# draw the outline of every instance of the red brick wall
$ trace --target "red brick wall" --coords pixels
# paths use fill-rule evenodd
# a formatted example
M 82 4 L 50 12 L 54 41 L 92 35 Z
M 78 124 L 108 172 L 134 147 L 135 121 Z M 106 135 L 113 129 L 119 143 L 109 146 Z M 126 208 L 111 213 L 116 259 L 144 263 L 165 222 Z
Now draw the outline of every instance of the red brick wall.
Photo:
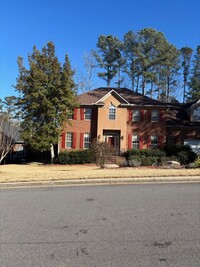
M 83 117 L 83 110 L 82 108 L 79 108 L 75 109 L 75 115 L 73 120 L 70 120 L 70 124 L 66 122 L 64 125 L 63 130 L 64 134 L 65 133 L 69 132 L 76 133 L 76 137 L 73 144 L 73 147 L 77 149 L 80 149 L 81 141 L 82 143 L 81 137 L 83 133 L 90 133 L 91 129 L 91 121 L 89 120 L 84 120 Z M 63 141 L 62 137 L 61 135 L 60 148 L 61 150 L 65 150 L 63 147 L 64 142 Z
M 158 135 L 158 141 L 159 147 L 162 147 L 166 142 L 166 124 L 165 111 L 160 109 L 159 112 L 160 116 L 159 117 L 159 121 L 157 122 L 151 122 L 151 110 L 155 109 L 157 108 L 148 109 L 134 108 L 140 110 L 140 121 L 138 122 L 134 122 L 130 121 L 131 117 L 130 116 L 130 110 L 131 109 L 127 110 L 127 120 L 128 118 L 127 125 L 127 136 L 132 135 L 132 133 L 136 133 L 140 135 L 140 148 L 144 149 L 149 148 L 150 144 L 150 137 L 153 133 L 154 134 Z M 128 143 L 127 142 L 127 147 L 129 147 Z

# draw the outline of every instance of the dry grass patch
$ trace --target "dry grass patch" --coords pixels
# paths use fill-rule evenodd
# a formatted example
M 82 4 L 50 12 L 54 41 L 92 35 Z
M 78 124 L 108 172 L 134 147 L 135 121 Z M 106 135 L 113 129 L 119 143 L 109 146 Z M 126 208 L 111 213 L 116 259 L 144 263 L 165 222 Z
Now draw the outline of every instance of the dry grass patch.
M 105 169 L 101 169 L 95 165 L 91 164 L 87 165 L 49 165 L 28 164 L 24 165 L 0 165 L 0 182 L 3 183 L 7 182 L 28 181 L 48 181 L 76 179 L 109 178 L 119 178 L 142 177 L 156 177 L 179 176 L 200 176 L 200 169 L 170 169 L 148 168 L 127 168 Z

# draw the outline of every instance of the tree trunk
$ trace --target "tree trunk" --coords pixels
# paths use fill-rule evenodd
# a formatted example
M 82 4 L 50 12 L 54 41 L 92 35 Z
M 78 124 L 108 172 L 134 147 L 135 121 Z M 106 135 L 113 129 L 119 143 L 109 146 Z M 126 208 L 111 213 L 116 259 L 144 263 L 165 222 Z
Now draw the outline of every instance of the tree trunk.
M 142 84 L 142 95 L 145 95 L 146 93 L 146 80 L 144 76 L 143 75 Z
M 183 90 L 183 103 L 185 103 L 186 89 L 186 83 L 184 81 Z
M 50 151 L 51 153 L 51 162 L 52 164 L 55 156 L 54 151 L 54 147 L 52 143 L 51 145 Z

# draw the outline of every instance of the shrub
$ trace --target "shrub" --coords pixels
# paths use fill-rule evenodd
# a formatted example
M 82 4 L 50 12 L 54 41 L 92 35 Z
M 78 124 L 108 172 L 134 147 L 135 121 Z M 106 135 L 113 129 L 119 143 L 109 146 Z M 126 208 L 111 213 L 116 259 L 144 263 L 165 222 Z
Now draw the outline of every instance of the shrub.
M 129 149 L 129 151 L 128 149 L 126 153 L 125 151 L 125 156 L 128 160 L 129 158 L 130 160 L 131 156 L 148 157 L 165 157 L 166 155 L 165 151 L 158 149 L 140 149 L 142 150 L 136 149 Z
M 62 152 L 55 158 L 54 163 L 59 164 L 79 164 L 90 163 L 94 162 L 94 156 L 91 150 L 89 149 L 85 149 L 87 150 L 82 150 L 66 151 Z
M 95 161 L 98 166 L 100 166 L 100 168 L 104 168 L 105 163 L 110 159 L 113 154 L 114 150 L 113 151 L 113 146 L 106 142 L 100 142 L 96 140 L 94 140 L 91 146 L 91 149 L 95 158 Z
M 195 160 L 194 165 L 196 168 L 200 168 L 200 157 L 199 157 Z
M 168 157 L 175 156 L 177 157 L 178 161 L 182 162 L 180 163 L 183 164 L 187 164 L 193 162 L 194 162 L 197 157 L 197 155 L 196 153 L 192 151 L 191 147 L 187 145 L 173 145 L 171 146 L 166 146 L 164 149 Z
M 143 157 L 142 160 L 142 165 L 144 166 L 148 166 L 157 165 L 157 157 Z
M 142 160 L 141 157 L 137 156 L 131 156 L 131 157 L 128 161 L 128 166 L 131 167 L 137 167 L 141 165 L 142 164 Z

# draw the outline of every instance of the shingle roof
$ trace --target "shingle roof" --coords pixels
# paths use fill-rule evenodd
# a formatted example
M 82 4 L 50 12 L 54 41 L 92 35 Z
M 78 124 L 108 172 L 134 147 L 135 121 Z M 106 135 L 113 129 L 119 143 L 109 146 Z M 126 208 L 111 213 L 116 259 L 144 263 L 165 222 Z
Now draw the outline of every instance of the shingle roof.
M 167 126 L 174 127 L 200 127 L 200 123 L 198 122 L 191 122 L 187 110 L 191 108 L 197 101 L 196 99 L 196 101 L 188 103 L 182 104 L 178 104 L 170 105 L 172 106 L 168 109 L 166 121 L 167 122 Z
M 101 104 L 103 102 L 99 102 L 103 97 L 110 93 L 113 94 L 117 94 L 120 99 L 121 96 L 121 102 L 122 104 L 139 105 L 145 106 L 146 105 L 151 105 L 149 106 L 155 105 L 159 106 L 159 105 L 163 106 L 163 103 L 160 102 L 151 98 L 135 92 L 130 90 L 131 89 L 123 88 L 109 88 L 101 87 L 88 92 L 82 94 L 78 96 L 78 102 L 82 105 L 93 105 L 98 103 Z

